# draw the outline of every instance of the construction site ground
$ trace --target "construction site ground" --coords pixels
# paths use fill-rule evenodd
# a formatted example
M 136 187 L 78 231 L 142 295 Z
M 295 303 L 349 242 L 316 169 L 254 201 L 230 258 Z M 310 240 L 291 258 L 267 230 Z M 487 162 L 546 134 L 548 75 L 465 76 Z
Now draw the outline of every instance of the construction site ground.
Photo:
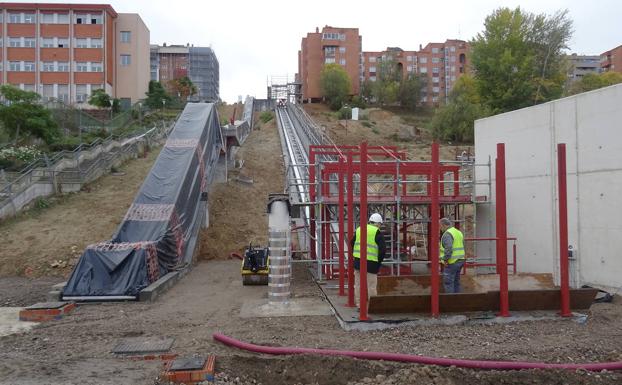
M 212 333 L 220 332 L 241 340 L 262 345 L 393 352 L 468 359 L 558 362 L 597 362 L 622 360 L 622 302 L 616 297 L 613 303 L 593 305 L 584 324 L 560 319 L 503 324 L 401 327 L 365 332 L 343 330 L 334 316 L 307 316 L 240 318 L 240 310 L 245 303 L 267 297 L 267 286 L 245 287 L 241 284 L 240 261 L 229 257 L 232 251 L 240 251 L 250 240 L 265 245 L 267 228 L 265 210 L 267 194 L 283 190 L 282 163 L 276 125 L 272 122 L 252 132 L 237 157 L 245 163 L 230 175 L 227 183 L 214 185 L 210 192 L 210 228 L 203 233 L 198 263 L 184 279 L 153 303 L 130 302 L 82 305 L 64 319 L 38 325 L 29 332 L 0 337 L 0 384 L 161 384 L 162 361 L 136 361 L 114 356 L 111 351 L 122 337 L 168 337 L 176 339 L 171 352 L 183 355 L 216 354 L 216 384 L 448 384 L 622 384 L 622 373 L 554 370 L 486 371 L 318 356 L 269 356 L 243 352 L 213 341 Z M 50 265 L 65 256 L 75 245 L 79 252 L 87 244 L 109 238 L 125 212 L 155 157 L 154 150 L 147 158 L 130 161 L 123 170 L 129 178 L 118 185 L 114 176 L 103 177 L 90 190 L 78 193 L 34 214 L 26 214 L 0 225 L 2 237 L 0 292 L 0 304 L 22 306 L 45 300 L 44 293 L 51 284 L 64 279 L 70 268 Z M 305 266 L 295 265 L 292 287 L 294 299 L 324 297 Z M 237 181 L 236 173 L 252 178 L 253 184 Z M 76 211 L 75 217 L 62 216 L 65 212 Z M 5 249 L 5 244 L 13 245 L 10 253 Z M 46 220 L 44 228 L 37 225 Z

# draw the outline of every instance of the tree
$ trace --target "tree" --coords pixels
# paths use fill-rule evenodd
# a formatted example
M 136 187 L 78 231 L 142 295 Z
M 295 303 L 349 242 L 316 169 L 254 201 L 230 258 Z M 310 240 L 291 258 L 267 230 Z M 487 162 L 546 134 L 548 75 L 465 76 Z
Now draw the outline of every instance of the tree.
M 423 79 L 419 75 L 411 74 L 399 84 L 400 85 L 397 98 L 401 106 L 412 111 L 414 111 L 416 107 L 419 103 L 422 89 L 425 83 Z
M 567 43 L 572 35 L 572 22 L 568 17 L 568 11 L 560 11 L 551 16 L 543 14 L 537 15 L 522 11 L 520 7 L 513 10 L 506 8 L 499 8 L 486 18 L 484 31 L 476 36 L 471 42 L 471 59 L 475 75 L 477 89 L 483 104 L 495 112 L 504 112 L 551 100 L 561 96 L 566 76 L 563 53 Z
M 374 98 L 378 104 L 382 105 L 395 103 L 398 99 L 402 80 L 402 74 L 397 65 L 393 60 L 384 60 L 377 64 L 377 76 L 372 88 Z
M 60 138 L 61 134 L 57 124 L 53 119 L 50 111 L 38 103 L 40 95 L 31 91 L 24 91 L 11 85 L 2 85 L 0 88 L 0 94 L 8 101 L 7 105 L 0 106 L 0 119 L 3 123 L 5 127 L 14 137 L 14 143 L 17 144 L 20 134 L 27 133 L 35 137 L 43 139 L 46 143 L 50 144 Z
M 568 89 L 566 95 L 572 95 L 608 86 L 620 83 L 622 83 L 622 73 L 610 72 L 600 73 L 602 74 L 589 73 L 585 75 L 580 79 L 571 84 Z
M 111 108 L 111 97 L 106 93 L 104 89 L 94 89 L 88 101 L 89 104 L 99 108 Z
M 331 64 L 326 64 L 322 70 L 320 76 L 320 85 L 322 94 L 328 101 L 331 109 L 338 111 L 351 93 L 351 85 L 349 76 L 343 67 L 337 64 L 333 63 Z
M 147 97 L 144 103 L 149 107 L 153 109 L 158 109 L 163 107 L 165 103 L 171 102 L 171 98 L 164 88 L 161 83 L 157 81 L 151 80 L 148 87 L 148 91 L 146 94 Z
M 474 122 L 475 120 L 489 115 L 489 110 L 480 103 L 480 97 L 477 91 L 476 83 L 474 79 L 467 75 L 463 75 L 458 79 L 449 96 L 449 100 L 447 104 L 437 110 L 432 120 L 431 125 L 432 131 L 435 137 L 439 139 L 463 142 L 472 142 L 474 138 Z
M 187 76 L 185 76 L 180 78 L 170 81 L 170 85 L 173 92 L 175 94 L 184 102 L 187 101 L 188 97 L 197 93 L 197 88 Z

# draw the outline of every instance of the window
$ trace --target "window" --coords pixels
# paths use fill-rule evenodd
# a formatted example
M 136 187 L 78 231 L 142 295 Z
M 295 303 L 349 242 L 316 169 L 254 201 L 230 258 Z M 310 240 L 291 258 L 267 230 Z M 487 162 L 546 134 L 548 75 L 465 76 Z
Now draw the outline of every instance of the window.
M 42 38 L 41 46 L 44 48 L 50 48 L 55 47 L 54 40 L 53 38 Z
M 439 48 L 435 47 L 432 48 L 432 53 L 435 54 L 439 53 Z
M 26 91 L 36 92 L 35 91 L 35 85 L 33 84 L 24 84 L 23 86 L 23 90 Z
M 346 59 L 340 59 L 340 64 L 344 66 L 346 65 Z
M 324 48 L 325 57 L 326 56 L 335 56 L 336 48 L 335 46 L 328 46 Z
M 0 71 L 4 70 L 3 69 L 3 63 L 4 62 L 0 61 Z
M 439 68 L 437 67 L 433 67 L 432 69 L 432 73 L 434 74 L 438 74 L 439 72 Z
M 54 85 L 52 84 L 43 84 L 42 87 L 42 96 L 44 100 L 47 100 L 54 97 Z
M 9 23 L 21 23 L 21 14 L 19 13 L 10 13 L 9 16 Z
M 69 24 L 69 14 L 58 14 L 57 17 L 57 23 L 60 24 Z
M 76 48 L 88 48 L 88 40 L 85 38 L 77 38 L 76 41 Z
M 455 72 L 455 68 L 457 68 L 455 66 L 451 66 L 451 72 Z
M 42 65 L 42 71 L 45 72 L 53 72 L 55 71 L 54 66 L 54 62 L 43 62 Z
M 427 96 L 423 96 L 425 97 L 422 97 L 422 102 L 425 102 L 423 103 L 427 102 Z
M 407 72 L 413 72 L 413 67 L 412 65 L 408 65 L 407 68 Z
M 9 64 L 9 71 L 21 71 L 21 62 L 17 61 L 10 61 Z
M 87 15 L 83 14 L 76 14 L 75 17 L 75 23 L 78 24 L 87 24 Z
M 102 16 L 101 14 L 97 14 L 95 15 L 91 15 L 90 24 L 102 24 L 103 20 Z
M 424 74 L 428 72 L 428 68 L 426 67 L 420 67 L 420 73 L 423 73 Z
M 88 72 L 88 63 L 86 62 L 76 62 L 76 72 Z
M 451 76 L 451 80 L 453 83 L 456 79 L 456 76 L 454 75 Z
M 375 66 L 371 66 L 369 69 L 370 74 L 371 73 L 375 73 L 376 71 L 377 70 Z
M 370 76 L 369 80 L 372 81 L 376 82 L 375 81 L 377 80 L 376 76 Z
M 328 64 L 335 63 L 335 58 L 333 57 L 328 57 L 326 58 L 325 59 L 325 64 Z
M 87 88 L 86 84 L 77 84 L 76 87 L 76 99 L 77 103 L 86 102 L 88 97 L 87 92 Z
M 57 70 L 60 72 L 69 72 L 69 63 L 67 62 L 58 62 L 57 65 Z
M 439 77 L 433 77 L 432 80 L 433 83 L 439 83 L 439 79 L 440 81 Z
M 456 60 L 456 56 L 453 56 L 453 54 L 450 58 L 450 62 L 455 62 Z
M 433 57 L 432 59 L 432 63 L 439 63 L 440 61 L 441 60 L 437 57 Z
M 30 61 L 26 61 L 25 63 L 24 61 L 24 71 L 27 72 L 34 72 L 35 70 L 35 63 Z
M 10 37 L 9 40 L 9 47 L 21 47 L 21 38 L 17 37 Z
M 370 57 L 369 58 L 369 62 L 371 63 L 375 63 L 376 61 L 376 57 L 372 57 L 374 56 Z
M 95 62 L 91 63 L 91 72 L 103 72 L 103 66 L 101 62 Z
M 34 48 L 36 44 L 35 38 L 25 37 L 24 40 L 24 45 L 25 47 Z
M 464 73 L 464 67 L 460 67 L 459 70 L 460 73 Z
M 124 66 L 129 66 L 131 63 L 131 55 L 126 54 L 122 54 L 121 56 L 120 54 L 121 65 Z
M 36 15 L 34 14 L 24 14 L 24 23 L 29 24 L 34 24 L 36 21 Z
M 57 44 L 58 48 L 68 48 L 69 46 L 69 40 L 66 38 L 58 38 L 58 42 Z
M 54 22 L 54 14 L 52 13 L 45 13 L 41 14 L 41 23 L 46 24 L 53 24 Z
M 121 42 L 124 43 L 130 43 L 131 41 L 131 31 L 121 31 L 120 34 Z
M 325 40 L 345 40 L 345 34 L 333 33 L 323 33 L 323 35 L 322 39 Z
M 427 62 L 427 57 L 421 57 L 420 59 L 420 63 L 422 64 L 426 64 Z
M 455 46 L 450 46 L 450 50 L 451 52 L 455 52 L 456 49 Z
M 103 86 L 100 84 L 91 84 L 91 93 L 96 90 L 101 89 L 103 89 Z
M 433 96 L 432 98 L 432 102 L 438 102 L 438 96 Z
M 339 52 L 341 53 L 345 53 L 346 51 L 346 47 L 342 46 L 339 47 Z
M 58 95 L 58 99 L 66 103 L 70 102 L 69 101 L 69 96 L 68 85 L 64 84 L 59 84 L 57 87 Z
M 407 60 L 408 62 L 412 62 L 413 61 L 413 57 L 411 56 L 407 56 Z
M 101 48 L 103 47 L 103 43 L 101 38 L 91 38 L 91 48 Z

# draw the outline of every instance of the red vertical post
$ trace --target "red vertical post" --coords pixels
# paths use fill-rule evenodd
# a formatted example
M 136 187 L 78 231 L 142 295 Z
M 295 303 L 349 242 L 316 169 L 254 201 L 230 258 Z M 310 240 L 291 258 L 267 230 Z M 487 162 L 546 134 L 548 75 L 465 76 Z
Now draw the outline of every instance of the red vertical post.
M 360 246 L 360 307 L 359 320 L 363 321 L 368 320 L 367 309 L 367 297 L 368 293 L 367 282 L 367 142 L 362 142 L 360 146 L 360 230 L 361 239 L 359 240 Z
M 316 224 L 315 201 L 316 197 L 315 174 L 315 152 L 313 148 L 311 148 L 309 158 L 310 158 L 309 173 L 309 183 L 310 211 L 310 220 L 309 218 L 310 229 L 309 229 L 311 237 L 310 238 L 310 257 L 312 260 L 316 259 L 316 241 L 317 237 L 316 230 Z
M 344 257 L 344 244 L 345 240 L 344 233 L 344 195 L 345 191 L 344 186 L 344 164 L 343 159 L 341 156 L 339 159 L 338 187 L 339 193 L 338 201 L 339 199 L 339 213 L 338 217 L 339 225 L 338 247 L 339 253 L 339 296 L 345 296 L 344 279 L 345 274 Z
M 459 195 L 459 172 L 458 170 L 454 170 L 453 173 L 454 182 L 453 183 L 453 196 L 456 197 Z
M 354 197 L 353 186 L 353 164 L 352 153 L 349 152 L 347 162 L 347 188 L 348 192 L 347 197 L 347 218 L 348 222 L 347 226 L 348 238 L 348 297 L 347 307 L 355 307 L 354 278 L 353 255 L 353 250 L 351 246 L 350 240 L 354 238 L 354 202 L 353 195 Z
M 568 247 L 568 222 L 567 209 L 566 152 L 566 144 L 558 144 L 558 177 L 559 211 L 560 253 L 560 276 L 561 298 L 561 311 L 560 315 L 563 317 L 568 317 L 572 316 L 570 305 L 569 274 Z
M 496 174 L 496 245 L 498 274 L 500 278 L 500 311 L 498 315 L 502 317 L 506 317 L 510 316 L 509 311 L 508 278 L 507 255 L 507 229 L 506 206 L 506 187 L 505 164 L 505 147 L 503 143 L 497 143 Z
M 431 313 L 432 317 L 439 317 L 440 313 L 439 300 L 439 288 L 440 284 L 439 273 L 439 222 L 440 218 L 439 197 L 439 175 L 440 171 L 439 162 L 439 144 L 435 141 L 432 145 L 431 171 L 430 184 L 431 205 L 430 224 L 430 251 L 431 273 Z

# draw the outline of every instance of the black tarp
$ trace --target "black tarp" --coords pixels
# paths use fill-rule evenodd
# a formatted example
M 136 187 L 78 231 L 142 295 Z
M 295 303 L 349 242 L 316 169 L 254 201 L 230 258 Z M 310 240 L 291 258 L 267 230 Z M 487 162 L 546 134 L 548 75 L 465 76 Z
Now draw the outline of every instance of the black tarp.
M 201 195 L 205 192 L 214 174 L 214 168 L 223 145 L 223 140 L 216 108 L 213 103 L 189 103 L 181 114 L 160 154 L 118 229 L 111 240 L 88 246 L 80 258 L 63 290 L 63 297 L 114 296 L 137 296 L 141 290 L 167 273 L 191 263 L 194 245 L 203 215 Z

